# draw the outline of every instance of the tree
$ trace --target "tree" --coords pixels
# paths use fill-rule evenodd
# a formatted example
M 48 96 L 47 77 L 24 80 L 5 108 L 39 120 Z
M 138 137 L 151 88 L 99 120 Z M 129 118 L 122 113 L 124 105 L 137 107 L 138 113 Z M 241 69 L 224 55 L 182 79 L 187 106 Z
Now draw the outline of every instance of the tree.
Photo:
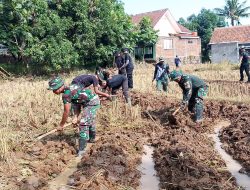
M 54 72 L 67 70 L 74 67 L 80 67 L 84 65 L 107 65 L 112 62 L 113 54 L 114 51 L 123 47 L 134 47 L 135 41 L 135 29 L 129 16 L 125 14 L 122 2 L 119 0 L 62 0 L 51 0 L 47 1 L 41 0 L 0 0 L 0 43 L 6 45 L 13 56 L 19 63 L 23 61 L 27 62 L 27 59 L 23 60 L 23 57 L 28 58 L 30 65 L 47 72 Z
M 143 62 L 144 62 L 145 47 L 149 45 L 152 45 L 156 43 L 158 39 L 157 31 L 154 30 L 152 26 L 152 24 L 150 18 L 146 17 L 143 17 L 138 26 L 137 31 L 135 35 L 135 41 L 138 47 L 141 47 L 143 50 L 143 56 L 142 54 Z
M 75 48 L 79 53 L 80 59 L 83 64 L 94 65 L 108 65 L 112 62 L 113 54 L 115 50 L 120 49 L 125 46 L 132 47 L 134 43 L 133 40 L 133 26 L 128 15 L 125 14 L 124 10 L 123 5 L 120 1 L 114 0 L 95 0 L 91 1 L 81 0 L 77 1 L 73 0 L 69 0 L 61 3 L 62 9 L 58 10 L 61 17 L 65 16 L 70 18 L 74 21 L 68 33 L 68 37 L 73 43 Z
M 229 18 L 231 21 L 231 25 L 234 26 L 236 21 L 237 24 L 241 24 L 240 23 L 239 19 L 242 17 L 249 17 L 250 15 L 250 6 L 246 6 L 247 0 L 246 0 L 241 3 L 240 0 L 225 0 L 225 4 L 224 8 L 215 8 L 215 12 L 220 16 L 223 16 Z
M 201 39 L 202 58 L 202 62 L 210 61 L 209 60 L 209 48 L 208 44 L 211 38 L 212 34 L 213 31 L 215 27 L 223 27 L 226 25 L 225 18 L 220 16 L 219 16 L 212 11 L 208 9 L 202 9 L 198 15 L 197 16 L 193 14 L 187 18 L 187 21 L 184 20 L 186 19 L 181 20 L 182 23 L 183 21 L 185 25 L 183 25 L 189 29 L 189 30 L 193 31 L 197 31 L 198 35 Z

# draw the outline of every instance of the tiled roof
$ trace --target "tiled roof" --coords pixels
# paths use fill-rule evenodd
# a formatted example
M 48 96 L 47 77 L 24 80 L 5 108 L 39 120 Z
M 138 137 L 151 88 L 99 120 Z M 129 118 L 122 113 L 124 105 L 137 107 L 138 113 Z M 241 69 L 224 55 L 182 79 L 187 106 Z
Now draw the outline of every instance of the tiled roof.
M 134 15 L 132 15 L 132 22 L 135 24 L 139 24 L 139 22 L 140 22 L 142 18 L 146 16 L 150 18 L 152 22 L 152 26 L 154 27 L 160 19 L 168 10 L 169 9 L 161 9 L 163 10 L 158 10 L 150 12 L 143 13 Z M 187 29 L 187 28 L 176 22 L 181 31 L 181 33 L 191 33 L 191 31 Z
M 150 18 L 152 22 L 152 26 L 154 27 L 160 19 L 166 12 L 169 9 L 161 9 L 163 10 L 158 10 L 150 12 L 142 13 L 140 14 L 132 15 L 132 22 L 135 24 L 139 24 L 139 22 L 140 22 L 142 18 L 146 16 Z
M 178 25 L 181 31 L 181 32 L 186 33 L 191 33 L 191 31 L 182 25 L 177 22 Z
M 210 44 L 225 43 L 230 42 L 234 42 L 245 43 L 250 42 L 250 25 L 246 26 L 235 26 L 231 27 L 215 28 L 210 41 Z

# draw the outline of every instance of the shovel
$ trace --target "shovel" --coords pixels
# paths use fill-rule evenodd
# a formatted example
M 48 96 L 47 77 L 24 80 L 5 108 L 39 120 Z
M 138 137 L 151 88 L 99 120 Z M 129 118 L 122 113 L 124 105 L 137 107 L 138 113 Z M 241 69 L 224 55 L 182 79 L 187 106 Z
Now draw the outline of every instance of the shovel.
M 179 111 L 181 108 L 180 107 L 174 111 L 173 114 L 169 115 L 168 118 L 169 122 L 172 124 L 176 124 L 177 122 L 177 118 L 176 120 L 175 116 Z

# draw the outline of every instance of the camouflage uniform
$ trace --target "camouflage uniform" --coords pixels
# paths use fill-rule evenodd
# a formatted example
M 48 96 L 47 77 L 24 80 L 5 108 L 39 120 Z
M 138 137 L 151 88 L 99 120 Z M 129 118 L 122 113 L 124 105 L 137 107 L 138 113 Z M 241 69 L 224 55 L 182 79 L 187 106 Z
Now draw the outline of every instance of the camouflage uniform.
M 206 96 L 206 95 L 208 91 L 208 87 L 204 81 L 197 77 L 192 75 L 182 75 L 181 79 L 178 83 L 181 88 L 182 88 L 183 92 L 183 103 L 188 105 L 189 112 L 190 111 L 195 113 L 195 118 L 194 118 L 196 122 L 201 121 L 203 118 L 203 97 Z
M 86 142 L 89 140 L 94 140 L 95 138 L 95 130 L 96 126 L 95 122 L 97 110 L 100 108 L 100 102 L 99 97 L 95 94 L 92 93 L 90 89 L 85 89 L 81 88 L 77 85 L 74 84 L 67 87 L 66 86 L 62 97 L 63 101 L 64 104 L 71 103 L 75 106 L 74 109 L 78 109 L 80 112 L 81 106 L 82 108 L 82 117 L 80 121 L 79 128 L 80 133 L 79 144 L 79 151 L 83 150 L 86 146 Z
M 165 62 L 160 62 L 156 64 L 155 68 L 154 77 L 153 79 L 156 79 L 156 83 L 157 91 L 162 91 L 162 90 L 166 92 L 167 92 L 168 82 L 169 66 L 170 65 L 163 63 Z

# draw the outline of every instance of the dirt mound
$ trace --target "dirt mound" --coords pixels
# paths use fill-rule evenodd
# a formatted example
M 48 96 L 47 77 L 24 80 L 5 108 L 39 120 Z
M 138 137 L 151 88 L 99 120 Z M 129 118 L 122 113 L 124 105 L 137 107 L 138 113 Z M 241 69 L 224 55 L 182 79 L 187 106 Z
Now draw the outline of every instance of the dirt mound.
M 61 172 L 76 153 L 74 148 L 69 141 L 61 139 L 61 141 L 54 141 L 50 140 L 42 142 L 37 142 L 34 144 L 27 145 L 23 147 L 23 151 L 17 161 L 23 166 L 21 171 L 25 170 L 30 172 L 27 174 L 19 174 L 18 185 L 22 189 L 29 190 L 36 189 L 40 189 L 46 186 L 48 179 L 55 177 Z M 24 176 L 21 179 L 20 176 Z
M 101 134 L 102 137 L 96 143 L 88 152 L 83 158 L 79 166 L 78 171 L 73 174 L 74 181 L 73 185 L 77 187 L 77 189 L 91 189 L 95 190 L 104 188 L 109 189 L 117 189 L 122 187 L 127 188 L 131 187 L 135 188 L 139 186 L 140 172 L 136 168 L 139 163 L 140 163 L 142 151 L 142 144 L 140 136 L 134 133 L 121 131 L 119 133 L 117 130 L 115 134 L 111 133 L 107 133 Z
M 230 121 L 232 122 L 230 126 L 226 128 L 221 132 L 220 137 L 223 143 L 223 147 L 229 154 L 233 156 L 233 158 L 237 160 L 241 163 L 243 167 L 241 171 L 243 173 L 247 173 L 250 177 L 250 110 L 249 108 L 247 109 L 241 109 L 241 111 L 235 112 L 235 119 Z
M 238 189 L 234 179 L 228 180 L 231 176 L 229 172 L 223 171 L 222 172 L 221 168 L 225 167 L 225 163 L 219 158 L 214 150 L 211 142 L 206 136 L 199 134 L 187 127 L 183 128 L 169 130 L 166 130 L 159 140 L 154 145 L 156 148 L 154 154 L 155 163 L 156 163 L 155 167 L 160 178 L 160 187 L 164 189 L 174 190 L 179 189 L 223 189 Z

